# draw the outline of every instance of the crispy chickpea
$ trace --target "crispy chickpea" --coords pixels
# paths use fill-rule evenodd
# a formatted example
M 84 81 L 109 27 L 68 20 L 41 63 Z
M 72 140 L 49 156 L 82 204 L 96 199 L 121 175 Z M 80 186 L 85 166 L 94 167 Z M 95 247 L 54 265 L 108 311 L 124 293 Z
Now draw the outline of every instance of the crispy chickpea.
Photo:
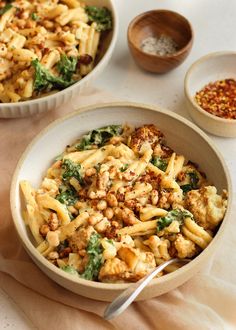
M 93 166 L 92 168 L 88 168 L 85 172 L 85 175 L 89 177 L 95 175 L 96 174 L 96 170 Z
M 73 250 L 69 247 L 66 247 L 66 248 L 62 250 L 59 254 L 60 258 L 64 258 L 69 256 L 69 255 L 72 251 Z
M 94 228 L 95 228 L 98 233 L 103 233 L 110 227 L 110 223 L 107 218 L 104 217 L 100 222 L 96 224 Z
M 88 223 L 93 226 L 97 224 L 98 222 L 102 220 L 103 216 L 101 213 L 96 213 L 92 215 L 88 218 Z
M 55 231 L 58 227 L 59 225 L 59 221 L 56 213 L 51 213 L 48 223 L 48 225 L 51 231 Z
M 115 195 L 111 193 L 107 194 L 107 202 L 110 207 L 115 207 L 119 204 L 118 203 L 117 199 Z
M 86 255 L 86 250 L 84 249 L 82 249 L 78 251 L 78 254 L 83 257 Z
M 105 209 L 104 213 L 105 217 L 107 217 L 108 220 L 112 219 L 114 215 L 113 209 L 109 207 Z
M 68 205 L 68 210 L 73 214 L 78 215 L 78 211 L 74 206 L 70 205 L 69 207 Z
M 46 237 L 47 234 L 50 230 L 49 226 L 47 225 L 49 224 L 44 224 L 40 227 L 40 231 L 39 229 L 41 235 L 44 237 Z
M 152 205 L 157 205 L 159 197 L 158 195 L 158 191 L 156 190 L 152 190 L 151 193 L 151 199 Z
M 100 200 L 97 204 L 97 209 L 100 210 L 105 210 L 107 207 L 107 202 L 104 200 Z
M 91 191 L 88 196 L 90 199 L 104 198 L 106 195 L 106 191 L 104 190 L 98 190 L 95 192 L 96 191 Z

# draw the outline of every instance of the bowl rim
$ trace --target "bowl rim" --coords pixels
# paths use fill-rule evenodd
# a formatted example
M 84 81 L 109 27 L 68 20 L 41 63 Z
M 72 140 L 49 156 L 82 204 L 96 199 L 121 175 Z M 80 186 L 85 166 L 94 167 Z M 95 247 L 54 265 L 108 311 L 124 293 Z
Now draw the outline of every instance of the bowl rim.
M 19 186 L 17 186 L 17 182 L 18 174 L 27 155 L 38 140 L 51 129 L 55 127 L 59 124 L 71 118 L 79 116 L 85 112 L 92 112 L 98 109 L 105 108 L 107 112 L 115 107 L 125 107 L 138 108 L 146 111 L 150 111 L 162 113 L 175 119 L 188 126 L 203 138 L 213 150 L 221 162 L 225 172 L 228 187 L 227 188 L 229 196 L 228 203 L 224 219 L 216 235 L 207 248 L 203 250 L 200 254 L 189 263 L 176 271 L 159 278 L 153 279 L 149 285 L 151 287 L 157 285 L 161 285 L 172 281 L 177 275 L 181 277 L 181 275 L 190 270 L 193 266 L 198 264 L 202 260 L 208 257 L 207 252 L 216 249 L 216 237 L 223 234 L 227 225 L 229 224 L 231 219 L 229 215 L 232 207 L 232 184 L 230 175 L 226 164 L 223 157 L 209 137 L 197 126 L 185 118 L 173 112 L 158 106 L 143 104 L 144 103 L 129 102 L 123 101 L 125 102 L 113 102 L 93 104 L 79 108 L 76 110 L 54 121 L 38 133 L 32 141 L 28 145 L 18 161 L 12 179 L 10 190 L 10 206 L 14 225 L 21 242 L 30 256 L 34 261 L 37 260 L 36 264 L 40 263 L 44 267 L 54 273 L 60 278 L 68 280 L 72 283 L 82 285 L 85 287 L 96 289 L 117 291 L 118 290 L 124 290 L 129 287 L 132 283 L 105 283 L 92 281 L 73 276 L 56 267 L 40 254 L 35 247 L 28 236 L 26 240 L 24 237 L 25 235 L 18 219 L 15 202 L 15 194 L 19 192 Z M 22 215 L 20 221 L 23 221 Z
M 0 103 L 0 109 L 5 107 L 7 106 L 13 108 L 17 108 L 21 105 L 25 106 L 32 105 L 36 104 L 36 103 L 55 99 L 58 95 L 62 96 L 68 92 L 74 90 L 78 85 L 81 86 L 85 84 L 92 77 L 109 58 L 113 51 L 117 40 L 119 27 L 118 12 L 117 8 L 113 0 L 108 0 L 110 4 L 110 9 L 112 13 L 113 17 L 113 24 L 111 41 L 104 55 L 94 68 L 84 77 L 80 80 L 76 82 L 72 85 L 64 89 L 57 91 L 51 93 L 51 94 L 28 100 L 17 102 L 12 103 L 10 102 L 4 103 Z
M 127 36 L 128 41 L 130 42 L 135 49 L 137 51 L 145 55 L 146 56 L 150 56 L 150 58 L 157 59 L 175 58 L 187 50 L 192 47 L 194 37 L 194 33 L 193 28 L 190 22 L 186 17 L 179 13 L 178 12 L 166 9 L 153 9 L 155 10 L 151 10 L 141 13 L 133 18 L 128 25 Z M 133 41 L 132 34 L 132 30 L 135 25 L 140 19 L 144 18 L 150 14 L 152 13 L 170 13 L 175 15 L 184 19 L 188 26 L 190 30 L 190 39 L 186 45 L 177 51 L 172 54 L 163 55 L 163 56 L 156 54 L 151 54 L 144 52 L 141 48 L 137 47 L 135 43 Z
M 195 110 L 196 110 L 210 119 L 213 120 L 217 121 L 218 123 L 231 125 L 235 124 L 236 126 L 236 119 L 228 119 L 219 117 L 208 112 L 202 108 L 195 102 L 193 97 L 190 94 L 189 85 L 193 71 L 200 65 L 214 58 L 219 58 L 224 56 L 235 55 L 236 58 L 236 51 L 218 51 L 216 52 L 209 53 L 201 57 L 192 63 L 185 75 L 184 82 L 184 90 L 186 98 L 188 99 Z

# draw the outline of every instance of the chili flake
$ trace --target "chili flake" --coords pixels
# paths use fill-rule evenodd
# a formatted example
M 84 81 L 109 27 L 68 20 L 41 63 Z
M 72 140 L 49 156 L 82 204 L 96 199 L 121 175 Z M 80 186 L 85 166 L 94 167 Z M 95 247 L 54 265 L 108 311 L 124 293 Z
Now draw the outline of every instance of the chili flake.
M 236 81 L 230 78 L 230 79 L 219 80 L 208 84 L 203 89 L 196 93 L 195 99 L 199 106 L 206 111 L 216 116 L 227 119 L 236 119 Z

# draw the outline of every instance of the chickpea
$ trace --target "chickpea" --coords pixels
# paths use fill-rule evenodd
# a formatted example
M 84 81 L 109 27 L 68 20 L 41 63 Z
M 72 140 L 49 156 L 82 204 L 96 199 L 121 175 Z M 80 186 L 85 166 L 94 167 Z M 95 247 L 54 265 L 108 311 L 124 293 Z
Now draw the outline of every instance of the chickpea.
M 114 215 L 113 209 L 111 208 L 106 208 L 104 212 L 105 218 L 106 216 L 108 220 L 112 219 Z
M 104 217 L 103 220 L 102 219 L 99 223 L 98 222 L 95 226 L 96 231 L 99 233 L 103 233 L 108 229 L 106 228 L 110 227 L 110 223 L 107 218 Z
M 158 195 L 158 191 L 156 190 L 152 190 L 151 193 L 151 199 L 152 205 L 157 205 L 159 197 Z
M 114 207 L 118 206 L 118 202 L 116 196 L 113 194 L 109 193 L 107 196 L 107 201 L 109 206 Z
M 89 168 L 85 171 L 85 175 L 89 177 L 95 175 L 96 174 L 96 170 L 93 166 L 93 168 Z
M 98 222 L 102 220 L 103 216 L 101 213 L 97 212 L 98 213 L 95 213 L 88 218 L 88 223 L 93 226 L 97 224 Z
M 68 205 L 68 210 L 73 214 L 78 215 L 78 211 L 74 206 L 70 205 L 69 207 Z
M 100 210 L 105 210 L 107 207 L 107 202 L 104 200 L 100 200 L 97 205 L 97 209 Z
M 106 191 L 104 190 L 97 190 L 96 192 L 92 191 L 88 194 L 88 196 L 91 200 L 92 199 L 102 198 L 106 196 Z
M 43 224 L 40 228 L 40 233 L 44 238 L 50 230 L 49 226 L 47 224 Z
M 55 231 L 58 227 L 59 225 L 59 221 L 56 213 L 52 213 L 50 216 L 48 224 L 51 231 Z
M 79 250 L 78 254 L 83 257 L 86 255 L 86 250 L 84 249 L 80 249 L 82 250 Z

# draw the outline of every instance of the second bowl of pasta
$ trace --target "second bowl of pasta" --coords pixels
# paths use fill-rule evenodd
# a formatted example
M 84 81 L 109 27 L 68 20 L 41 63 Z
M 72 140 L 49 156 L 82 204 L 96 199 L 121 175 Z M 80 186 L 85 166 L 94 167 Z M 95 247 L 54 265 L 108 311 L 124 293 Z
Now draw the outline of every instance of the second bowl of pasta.
M 9 118 L 28 116 L 53 109 L 61 105 L 80 93 L 91 81 L 95 77 L 101 72 L 108 62 L 113 50 L 117 36 L 117 28 L 118 20 L 115 8 L 111 0 L 90 0 L 83 2 L 76 0 L 50 1 L 44 2 L 38 0 L 28 1 L 15 0 L 10 3 L 6 1 L 1 2 L 0 15 L 0 54 L 1 60 L 0 83 L 0 117 Z
M 177 264 L 163 272 L 141 293 L 139 299 L 145 299 L 162 294 L 182 284 L 192 276 L 205 264 L 221 242 L 224 230 L 228 222 L 231 202 L 231 183 L 224 162 L 207 136 L 187 120 L 167 111 L 147 106 L 127 103 L 116 103 L 86 108 L 54 123 L 45 130 L 32 142 L 19 162 L 13 179 L 11 191 L 11 205 L 15 226 L 28 253 L 43 271 L 56 282 L 74 292 L 94 299 L 110 301 L 131 283 L 137 281 L 163 262 L 175 257 L 193 259 L 190 263 L 180 268 Z

